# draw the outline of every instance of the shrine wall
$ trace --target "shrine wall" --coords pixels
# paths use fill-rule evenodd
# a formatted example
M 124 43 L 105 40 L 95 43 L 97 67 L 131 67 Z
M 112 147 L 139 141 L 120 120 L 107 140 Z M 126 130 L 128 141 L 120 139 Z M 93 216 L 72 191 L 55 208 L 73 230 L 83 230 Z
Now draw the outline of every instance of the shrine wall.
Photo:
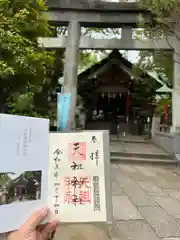
M 179 149 L 180 143 L 180 133 L 168 133 L 158 132 L 153 136 L 152 140 L 155 145 L 163 149 L 168 153 L 173 155 L 175 157 L 173 157 L 178 163 L 180 160 L 180 147 Z
M 152 142 L 157 146 L 165 150 L 167 153 L 174 154 L 175 151 L 174 146 L 174 136 L 176 136 L 172 133 L 166 132 L 160 132 L 160 117 L 153 117 L 152 122 L 151 134 L 152 138 Z
M 99 82 L 100 80 L 101 84 L 106 84 L 108 83 L 110 85 L 125 85 L 131 80 L 129 76 L 120 68 L 116 66 L 112 66 L 112 67 L 108 69 L 102 73 L 101 74 L 99 77 Z

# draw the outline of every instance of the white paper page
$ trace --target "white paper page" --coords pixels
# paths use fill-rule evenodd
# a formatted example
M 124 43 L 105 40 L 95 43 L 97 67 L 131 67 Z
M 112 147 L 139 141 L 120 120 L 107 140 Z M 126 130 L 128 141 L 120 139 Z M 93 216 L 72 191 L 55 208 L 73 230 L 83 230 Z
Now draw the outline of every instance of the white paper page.
M 34 118 L 10 115 L 0 114 L 0 233 L 18 229 L 31 214 L 33 212 L 41 207 L 46 205 L 47 197 L 48 175 L 48 144 L 49 124 L 49 120 L 45 119 Z
M 49 189 L 49 205 L 52 210 L 53 214 L 52 218 L 59 217 L 61 222 L 104 222 L 109 221 L 109 212 L 112 213 L 112 209 L 111 188 L 109 187 L 111 184 L 111 180 L 109 176 L 110 167 L 109 152 L 109 145 L 106 143 L 106 150 L 104 147 L 104 137 L 109 137 L 106 133 L 106 135 L 101 131 L 93 132 L 74 133 L 50 133 L 50 139 L 49 162 L 50 160 L 49 175 L 50 182 Z M 107 173 L 108 178 L 104 177 Z

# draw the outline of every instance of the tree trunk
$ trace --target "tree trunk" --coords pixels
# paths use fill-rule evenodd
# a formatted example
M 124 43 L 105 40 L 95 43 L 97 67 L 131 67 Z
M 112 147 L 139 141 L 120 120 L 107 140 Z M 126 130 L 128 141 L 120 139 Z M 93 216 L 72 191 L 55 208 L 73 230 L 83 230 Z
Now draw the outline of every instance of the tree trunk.
M 4 113 L 4 106 L 5 100 L 4 102 L 5 98 L 5 95 L 4 88 L 0 88 L 0 113 Z

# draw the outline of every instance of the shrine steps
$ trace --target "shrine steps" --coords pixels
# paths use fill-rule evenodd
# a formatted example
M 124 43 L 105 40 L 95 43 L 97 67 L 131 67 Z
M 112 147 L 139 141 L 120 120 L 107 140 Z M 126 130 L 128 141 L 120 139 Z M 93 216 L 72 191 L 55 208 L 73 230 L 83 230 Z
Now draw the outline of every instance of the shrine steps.
M 143 143 L 141 144 L 149 144 L 153 142 L 150 140 L 142 140 L 144 139 L 141 140 L 137 139 L 139 140 L 130 139 L 120 140 L 112 139 L 111 142 L 118 143 L 122 143 L 123 144 L 128 143 L 139 144 Z
M 124 163 L 131 164 L 136 164 L 140 165 L 142 164 L 153 165 L 166 166 L 164 165 L 171 166 L 177 166 L 177 162 L 174 155 L 173 155 L 166 153 L 162 154 L 156 153 L 139 153 L 127 152 L 123 151 L 125 152 L 111 152 L 110 154 L 111 162 L 114 163 L 121 163 L 126 164 Z
M 110 143 L 113 144 L 117 145 L 128 144 L 152 144 L 152 142 L 151 138 L 147 135 L 140 136 L 128 134 L 125 135 L 127 136 L 122 136 L 123 133 L 120 133 L 122 134 L 118 136 L 116 135 L 110 135 Z

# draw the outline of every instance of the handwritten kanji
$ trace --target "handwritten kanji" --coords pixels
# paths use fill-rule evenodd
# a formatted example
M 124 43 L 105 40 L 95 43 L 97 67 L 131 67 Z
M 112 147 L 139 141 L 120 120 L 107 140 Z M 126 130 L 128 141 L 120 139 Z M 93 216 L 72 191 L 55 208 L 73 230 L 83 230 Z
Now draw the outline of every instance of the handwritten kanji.
M 95 153 L 96 165 L 97 167 L 99 163 L 99 151 L 98 149 Z
M 82 160 L 86 160 L 86 143 L 84 142 L 75 142 L 73 143 L 69 143 L 68 146 L 68 156 L 71 161 Z
M 70 166 L 73 171 L 78 170 L 82 170 L 83 169 L 82 164 L 77 164 L 77 163 L 73 161 L 73 164 Z
M 59 163 L 61 159 L 60 158 L 61 153 L 62 155 L 62 151 L 60 149 L 56 149 L 53 154 L 53 159 L 55 162 L 55 164 L 58 164 Z
M 98 143 L 97 138 L 96 136 L 92 136 L 92 141 L 91 139 L 92 143 Z
M 62 152 L 60 149 L 56 149 L 54 153 L 53 154 L 58 156 L 63 153 Z

